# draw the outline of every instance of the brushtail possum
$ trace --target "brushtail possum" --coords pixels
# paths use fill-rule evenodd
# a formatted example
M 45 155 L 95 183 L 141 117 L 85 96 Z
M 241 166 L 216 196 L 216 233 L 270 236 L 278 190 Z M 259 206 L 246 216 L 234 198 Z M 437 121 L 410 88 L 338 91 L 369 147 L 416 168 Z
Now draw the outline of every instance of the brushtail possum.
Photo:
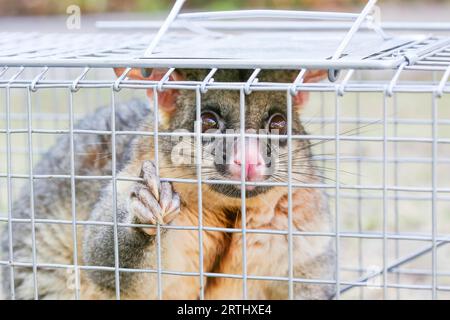
M 117 135 L 115 141 L 116 184 L 105 180 L 77 179 L 75 191 L 77 221 L 90 220 L 95 224 L 79 224 L 77 228 L 77 261 L 79 265 L 105 267 L 100 270 L 85 267 L 79 272 L 81 299 L 115 299 L 117 283 L 123 299 L 157 299 L 160 284 L 163 299 L 198 299 L 202 288 L 205 299 L 239 299 L 243 297 L 243 279 L 236 277 L 220 277 L 220 274 L 243 275 L 243 236 L 241 232 L 227 232 L 213 228 L 241 228 L 243 223 L 248 230 L 276 230 L 280 233 L 247 232 L 245 237 L 247 285 L 247 297 L 251 299 L 288 299 L 288 280 L 290 262 L 295 278 L 334 280 L 335 257 L 330 237 L 296 235 L 292 237 L 292 260 L 289 262 L 288 209 L 287 187 L 262 185 L 256 182 L 288 182 L 288 153 L 287 138 L 280 138 L 275 146 L 272 139 L 263 140 L 254 135 L 241 140 L 238 135 L 218 147 L 219 138 L 206 138 L 201 140 L 202 159 L 201 168 L 202 179 L 219 182 L 202 184 L 202 247 L 199 246 L 199 231 L 198 184 L 173 181 L 177 178 L 197 179 L 198 162 L 194 161 L 197 145 L 194 135 L 181 140 L 167 134 L 158 137 L 158 160 L 154 159 L 155 149 L 154 138 L 150 135 Z M 34 180 L 35 218 L 65 220 L 66 224 L 36 223 L 36 241 L 37 263 L 72 265 L 74 261 L 71 200 L 71 179 Z M 245 96 L 245 132 L 251 132 L 263 129 L 272 134 L 285 135 L 288 129 L 285 91 L 255 91 Z M 201 131 L 223 133 L 230 130 L 241 131 L 240 90 L 209 90 L 201 95 Z M 320 189 L 301 187 L 292 190 L 292 231 L 329 232 L 332 226 L 324 193 Z M 158 93 L 159 132 L 173 132 L 180 129 L 195 133 L 196 107 L 196 90 L 168 89 Z M 86 135 L 76 134 L 74 138 L 76 175 L 112 176 L 111 135 Z M 41 267 L 37 273 L 38 294 L 40 299 L 74 299 L 74 288 L 67 279 L 74 276 L 64 268 Z M 115 131 L 153 131 L 153 114 L 144 102 L 133 101 L 116 107 Z M 320 176 L 313 164 L 309 140 L 293 139 L 292 144 L 292 182 L 320 183 Z M 34 276 L 32 267 L 17 265 L 10 273 L 10 268 L 3 268 L 3 288 L 6 296 L 10 296 L 13 285 L 16 299 L 30 299 L 34 298 Z M 34 169 L 35 174 L 66 174 L 70 173 L 69 136 L 60 138 Z M 32 262 L 32 246 L 30 224 L 14 222 L 12 226 L 14 262 Z M 295 299 L 326 299 L 333 296 L 334 286 L 295 281 L 293 285 Z M 102 108 L 77 124 L 77 128 L 111 129 L 111 108 Z M 292 134 L 306 135 L 299 114 L 307 99 L 307 93 L 299 92 L 293 99 Z M 13 218 L 30 218 L 29 191 L 26 187 L 13 205 Z M 244 82 L 251 73 L 246 70 L 218 70 L 214 77 L 217 82 Z M 261 82 L 292 82 L 297 73 L 293 71 L 262 71 L 258 77 Z M 127 76 L 133 79 L 160 80 L 167 70 L 132 69 Z M 209 71 L 180 69 L 170 75 L 171 80 L 203 80 Z M 325 71 L 308 71 L 304 82 L 318 81 L 327 75 Z M 245 186 L 245 216 L 241 211 L 241 176 L 251 183 Z M 8 232 L 2 232 L 3 260 L 8 259 Z M 200 269 L 200 249 L 203 255 L 202 270 L 215 276 L 205 276 L 203 288 L 198 274 Z M 287 280 L 252 279 L 251 276 L 283 277 Z M 181 145 L 187 148 L 174 160 L 173 151 Z M 117 261 L 120 268 L 118 280 L 114 268 Z M 158 282 L 158 260 L 163 271 Z M 236 184 L 219 183 L 223 180 L 236 181 Z M 159 239 L 155 227 L 161 224 Z M 153 90 L 147 92 L 152 101 Z M 114 244 L 116 237 L 118 241 L 117 252 Z M 112 225 L 115 220 L 118 224 L 117 229 Z M 124 69 L 116 69 L 120 75 Z

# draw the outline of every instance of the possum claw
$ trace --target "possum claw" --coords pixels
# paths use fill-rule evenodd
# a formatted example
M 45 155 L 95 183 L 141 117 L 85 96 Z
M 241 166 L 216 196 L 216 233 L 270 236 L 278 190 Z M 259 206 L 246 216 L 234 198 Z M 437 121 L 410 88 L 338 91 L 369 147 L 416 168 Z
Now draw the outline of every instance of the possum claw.
M 156 167 L 152 161 L 144 161 L 142 165 L 140 176 L 142 179 L 143 177 L 144 182 L 148 187 L 151 192 L 158 201 L 159 201 L 159 197 L 160 181 L 158 174 L 157 176 L 157 171 Z
M 180 196 L 173 190 L 172 185 L 168 182 L 160 182 L 155 165 L 150 161 L 145 161 L 142 165 L 140 176 L 144 182 L 138 182 L 134 184 L 131 190 L 128 208 L 133 217 L 137 219 L 138 223 L 147 224 L 168 224 L 172 222 L 178 214 L 180 210 Z M 143 231 L 150 235 L 156 234 L 156 228 L 142 228 Z

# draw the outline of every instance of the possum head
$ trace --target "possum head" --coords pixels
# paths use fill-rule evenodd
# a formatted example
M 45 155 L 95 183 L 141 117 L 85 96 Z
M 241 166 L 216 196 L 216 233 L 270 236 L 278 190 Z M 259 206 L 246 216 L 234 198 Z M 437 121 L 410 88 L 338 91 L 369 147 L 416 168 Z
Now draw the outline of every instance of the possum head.
M 175 178 L 196 178 L 199 161 L 201 165 L 202 178 L 209 180 L 208 186 L 213 191 L 232 198 L 241 198 L 241 181 L 245 181 L 246 197 L 254 197 L 264 193 L 272 187 L 264 185 L 264 182 L 288 182 L 288 149 L 286 136 L 288 132 L 287 90 L 277 91 L 254 91 L 245 95 L 236 83 L 245 83 L 253 71 L 245 70 L 225 70 L 221 69 L 214 74 L 215 83 L 234 84 L 235 88 L 225 90 L 212 88 L 201 94 L 199 89 L 168 89 L 158 92 L 158 107 L 163 120 L 160 131 L 191 133 L 200 131 L 205 134 L 199 139 L 196 135 L 188 134 L 177 136 L 160 136 L 160 152 L 165 160 L 160 166 L 162 175 Z M 292 139 L 293 181 L 309 182 L 312 175 L 310 147 L 309 140 Z M 305 135 L 306 133 L 300 119 L 300 110 L 307 100 L 307 92 L 300 92 L 292 98 L 292 135 Z M 265 70 L 258 74 L 258 82 L 281 83 L 292 83 L 299 71 L 282 70 L 281 71 Z M 166 81 L 198 81 L 199 86 L 208 74 L 208 70 L 194 70 L 182 69 L 171 72 Z M 167 74 L 167 70 L 153 69 L 132 69 L 129 75 L 131 79 L 152 80 L 161 80 Z M 307 71 L 304 77 L 304 82 L 316 82 L 326 77 L 326 71 Z M 248 136 L 241 137 L 241 124 L 245 126 L 244 131 Z M 147 93 L 152 100 L 155 90 L 149 89 Z M 200 144 L 201 156 L 197 154 L 199 140 Z M 197 106 L 200 102 L 200 114 L 197 116 Z M 245 115 L 241 115 L 242 105 Z M 222 183 L 226 180 L 235 183 Z

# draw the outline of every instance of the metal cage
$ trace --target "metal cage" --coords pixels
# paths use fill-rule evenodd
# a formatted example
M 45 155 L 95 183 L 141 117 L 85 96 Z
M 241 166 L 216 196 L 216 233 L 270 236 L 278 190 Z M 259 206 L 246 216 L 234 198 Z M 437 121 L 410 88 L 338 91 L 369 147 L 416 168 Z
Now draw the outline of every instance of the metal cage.
M 202 13 L 180 13 L 184 1 L 178 1 L 157 33 L 114 32 L 118 29 L 153 28 L 145 23 L 99 22 L 98 26 L 115 31 L 89 34 L 0 33 L 0 230 L 9 240 L 0 265 L 10 279 L 10 296 L 1 298 L 16 298 L 14 273 L 17 268 L 30 268 L 33 274 L 33 297 L 39 299 L 39 274 L 50 269 L 66 270 L 71 282 L 74 298 L 80 299 L 80 279 L 83 273 L 97 269 L 115 271 L 116 298 L 121 299 L 119 272 L 144 272 L 156 274 L 158 284 L 157 297 L 162 298 L 161 284 L 167 275 L 198 277 L 201 284 L 199 297 L 204 298 L 205 278 L 230 277 L 242 280 L 244 300 L 248 281 L 272 280 L 287 283 L 290 300 L 294 298 L 292 289 L 298 282 L 335 286 L 335 299 L 398 299 L 419 298 L 450 299 L 450 253 L 448 245 L 450 237 L 450 112 L 450 37 L 418 34 L 407 26 L 383 27 L 374 14 L 375 1 L 371 0 L 359 14 L 264 10 Z M 175 89 L 194 90 L 197 97 L 196 110 L 199 114 L 199 99 L 207 90 L 235 90 L 241 95 L 241 115 L 245 115 L 245 96 L 257 91 L 280 91 L 286 94 L 286 109 L 292 111 L 292 96 L 299 91 L 310 92 L 310 98 L 302 119 L 309 134 L 300 136 L 287 132 L 288 148 L 294 139 L 308 139 L 313 146 L 314 160 L 323 175 L 322 183 L 308 184 L 293 181 L 290 173 L 287 181 L 271 184 L 286 187 L 290 194 L 294 188 L 320 188 L 326 192 L 334 223 L 331 232 L 303 232 L 293 229 L 291 220 L 288 230 L 251 230 L 243 222 L 241 228 L 219 228 L 202 226 L 202 184 L 217 183 L 204 178 L 199 164 L 196 179 L 161 179 L 165 181 L 195 184 L 198 193 L 199 271 L 187 273 L 162 269 L 160 253 L 156 270 L 130 270 L 120 266 L 117 259 L 114 267 L 84 265 L 79 256 L 80 245 L 77 230 L 100 222 L 79 219 L 77 212 L 81 210 L 75 192 L 77 183 L 111 182 L 115 185 L 125 178 L 117 176 L 115 144 L 120 137 L 145 135 L 157 142 L 160 137 L 178 134 L 159 131 L 157 120 L 153 132 L 116 129 L 117 105 L 134 97 L 144 99 L 144 91 Z M 252 233 L 280 234 L 288 238 L 291 262 L 293 237 L 328 237 L 333 239 L 337 261 L 334 279 L 312 279 L 295 277 L 291 265 L 288 274 L 263 276 L 247 273 L 245 238 Z M 213 273 L 203 269 L 202 233 L 206 231 L 241 233 L 244 244 L 242 250 L 243 271 L 241 275 Z M 74 137 L 110 135 L 112 143 L 111 175 L 84 175 L 77 172 Z M 65 180 L 69 188 L 71 220 L 36 218 L 33 207 L 42 199 L 34 196 L 34 185 L 41 180 L 54 181 Z M 53 261 L 38 261 L 35 229 L 41 225 L 64 226 L 72 238 L 73 257 L 70 264 Z M 66 150 L 70 171 L 58 174 L 34 171 L 35 166 L 59 136 L 70 137 L 70 149 Z M 32 254 L 29 261 L 14 261 L 13 225 L 31 224 Z M 77 121 L 103 105 L 109 106 L 112 121 L 109 128 L 77 128 Z M 269 83 L 258 80 L 258 74 L 265 69 L 298 69 L 298 77 L 290 83 Z M 214 74 L 222 68 L 254 70 L 246 82 L 214 82 Z M 198 68 L 211 70 L 203 81 L 174 81 L 169 78 L 176 68 Z M 160 81 L 127 79 L 131 68 L 156 68 L 169 70 Z M 20 190 L 27 190 L 30 218 L 13 216 Z M 303 83 L 303 77 L 308 69 L 328 69 L 328 80 L 317 83 Z M 220 183 L 236 183 L 242 187 L 241 214 L 244 222 L 246 210 L 245 186 L 250 184 L 243 175 L 241 181 L 220 181 Z M 118 255 L 117 228 L 137 226 L 112 221 L 115 231 L 115 251 Z M 112 67 L 122 67 L 126 70 L 117 79 L 113 74 Z M 163 228 L 184 229 L 189 227 L 157 225 L 158 237 Z M 158 114 L 157 99 L 150 104 L 154 114 Z M 242 129 L 237 136 L 244 140 L 248 134 Z M 197 130 L 190 135 L 199 140 L 202 134 Z M 258 41 L 268 36 L 277 43 Z M 292 203 L 289 196 L 289 216 L 292 220 Z M 193 52 L 186 49 L 199 45 L 200 50 Z M 289 169 L 291 174 L 293 160 L 290 156 Z M 276 45 L 283 42 L 288 44 L 281 48 Z M 400 29 L 402 34 L 390 35 Z M 224 47 L 233 49 L 223 53 Z

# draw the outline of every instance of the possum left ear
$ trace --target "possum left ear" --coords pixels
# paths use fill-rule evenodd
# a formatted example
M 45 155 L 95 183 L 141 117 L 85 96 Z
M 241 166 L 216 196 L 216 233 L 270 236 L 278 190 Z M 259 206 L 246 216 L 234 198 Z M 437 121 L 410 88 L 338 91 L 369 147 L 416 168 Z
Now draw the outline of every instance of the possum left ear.
M 328 74 L 328 70 L 309 70 L 305 73 L 303 83 L 309 83 L 318 82 L 326 78 Z M 309 96 L 309 92 L 299 90 L 297 94 L 293 98 L 293 103 L 295 107 L 300 108 L 304 106 L 304 105 L 308 100 Z
M 170 116 L 176 109 L 176 99 L 179 93 L 179 91 L 175 89 L 166 89 L 158 93 L 158 101 L 159 109 L 166 115 Z M 164 76 L 167 73 L 168 69 L 156 69 L 144 68 L 140 69 L 134 68 L 128 72 L 127 77 L 134 80 L 143 80 L 160 81 Z M 170 75 L 167 81 L 179 81 L 184 80 L 182 76 L 178 71 L 173 71 Z M 124 68 L 114 68 L 114 71 L 119 78 L 126 69 Z M 148 88 L 147 93 L 148 97 L 152 99 L 154 92 L 153 88 Z

